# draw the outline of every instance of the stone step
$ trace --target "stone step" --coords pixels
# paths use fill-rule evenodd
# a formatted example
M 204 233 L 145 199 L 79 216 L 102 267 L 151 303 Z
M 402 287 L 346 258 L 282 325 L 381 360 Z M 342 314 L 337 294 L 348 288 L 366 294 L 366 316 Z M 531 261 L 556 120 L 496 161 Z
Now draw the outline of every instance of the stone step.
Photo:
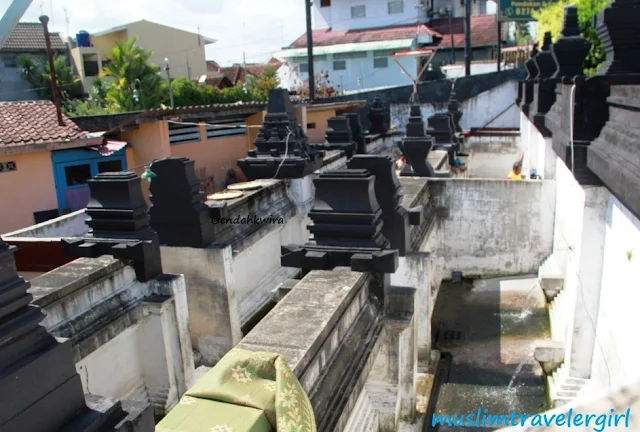
M 564 287 L 564 275 L 559 267 L 559 266 L 554 255 L 552 254 L 547 258 L 539 268 L 538 277 L 540 285 L 548 302 L 552 301 Z

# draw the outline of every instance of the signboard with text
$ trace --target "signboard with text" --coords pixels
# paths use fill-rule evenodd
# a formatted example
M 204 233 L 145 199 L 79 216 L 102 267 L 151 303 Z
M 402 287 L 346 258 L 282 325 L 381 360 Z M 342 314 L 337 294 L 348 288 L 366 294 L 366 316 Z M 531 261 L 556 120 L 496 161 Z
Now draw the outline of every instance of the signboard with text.
M 498 20 L 502 22 L 515 21 L 536 21 L 532 16 L 533 13 L 538 11 L 547 1 L 539 0 L 498 0 Z

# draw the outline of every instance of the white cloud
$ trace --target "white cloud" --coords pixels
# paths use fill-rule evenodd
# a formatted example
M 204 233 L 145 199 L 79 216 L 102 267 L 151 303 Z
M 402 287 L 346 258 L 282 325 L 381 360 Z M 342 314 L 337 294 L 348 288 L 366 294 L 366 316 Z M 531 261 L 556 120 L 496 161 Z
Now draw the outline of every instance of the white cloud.
M 32 4 L 21 21 L 36 22 L 39 15 L 43 13 L 51 17 L 50 29 L 66 36 L 65 8 L 69 19 L 68 31 L 72 36 L 81 30 L 93 32 L 144 19 L 190 31 L 197 32 L 199 27 L 202 35 L 219 40 L 218 42 L 207 47 L 207 58 L 223 63 L 242 63 L 244 49 L 247 62 L 267 61 L 272 53 L 290 43 L 305 32 L 305 9 L 303 0 L 33 0 Z M 0 10 L 5 11 L 12 0 L 0 0 Z

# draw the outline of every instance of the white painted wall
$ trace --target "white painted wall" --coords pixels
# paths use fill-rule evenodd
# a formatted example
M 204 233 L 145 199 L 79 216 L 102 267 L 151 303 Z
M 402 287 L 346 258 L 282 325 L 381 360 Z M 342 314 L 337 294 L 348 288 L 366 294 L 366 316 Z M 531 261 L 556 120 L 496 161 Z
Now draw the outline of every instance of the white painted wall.
M 399 13 L 389 14 L 388 6 L 389 0 L 331 0 L 331 6 L 327 7 L 321 7 L 321 2 L 318 0 L 313 3 L 313 28 L 317 29 L 330 28 L 334 31 L 341 31 L 351 29 L 356 29 L 380 27 L 395 25 L 406 25 L 417 22 L 419 17 L 422 22 L 426 22 L 426 17 L 423 11 L 417 8 L 421 0 L 403 0 L 403 12 Z M 366 16 L 362 18 L 351 18 L 351 7 L 364 5 L 366 10 Z
M 517 129 L 520 124 L 520 110 L 514 103 L 517 93 L 517 82 L 510 81 L 465 101 L 460 104 L 463 115 L 460 121 L 461 127 L 465 130 L 484 127 L 489 128 Z M 407 104 L 390 104 L 391 125 L 397 126 L 399 131 L 406 131 L 405 127 L 408 121 L 411 105 Z M 422 115 L 426 122 L 429 117 L 436 113 L 446 112 L 448 107 L 444 104 L 421 104 Z
M 288 62 L 286 62 L 277 69 L 277 75 L 280 83 L 279 87 L 284 88 L 291 91 L 296 89 L 303 85 L 303 81 L 298 71 L 299 68 L 294 66 Z
M 494 62 L 471 62 L 471 75 L 478 75 L 488 73 L 492 73 L 497 72 L 497 64 L 494 60 Z M 465 77 L 465 65 L 447 65 L 445 66 L 441 66 L 441 70 L 445 75 L 447 79 L 456 79 Z M 504 66 L 503 64 L 502 70 L 504 70 Z
M 406 76 L 398 65 L 392 58 L 388 57 L 386 68 L 374 68 L 374 55 L 373 51 L 366 52 L 366 57 L 346 59 L 346 70 L 334 70 L 334 55 L 328 55 L 314 62 L 315 73 L 328 72 L 330 84 L 337 90 L 348 91 L 386 86 L 405 85 L 411 85 L 411 79 Z M 399 61 L 407 71 L 415 76 L 418 72 L 418 63 L 415 57 L 402 57 Z M 300 71 L 300 64 L 306 64 L 308 59 L 300 57 L 292 59 Z M 309 76 L 306 72 L 300 72 L 299 76 L 302 81 L 308 80 Z
M 597 342 L 594 348 L 594 359 L 592 367 L 592 381 L 595 388 L 614 388 L 637 381 L 640 377 L 640 350 L 637 345 L 637 330 L 640 325 L 640 315 L 637 311 L 637 306 L 640 299 L 640 291 L 637 284 L 640 279 L 640 221 L 628 211 L 620 201 L 611 195 L 607 204 L 607 213 L 605 230 L 604 255 L 599 312 L 597 316 Z

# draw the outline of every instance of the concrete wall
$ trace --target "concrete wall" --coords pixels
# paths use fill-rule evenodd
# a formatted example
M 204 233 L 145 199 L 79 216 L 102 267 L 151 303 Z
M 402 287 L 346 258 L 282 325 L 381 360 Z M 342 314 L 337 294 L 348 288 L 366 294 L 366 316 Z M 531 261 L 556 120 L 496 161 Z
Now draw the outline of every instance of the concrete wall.
M 134 269 L 109 256 L 95 259 L 81 258 L 33 280 L 30 292 L 34 298 L 34 303 L 47 311 L 43 325 L 56 337 L 71 339 L 77 368 L 82 380 L 84 392 L 119 399 L 151 402 L 157 414 L 163 414 L 173 406 L 191 383 L 194 369 L 193 355 L 188 330 L 188 316 L 185 281 L 182 276 L 164 275 L 145 284 L 136 281 Z
M 460 104 L 460 108 L 463 113 L 460 123 L 463 130 L 469 130 L 473 128 L 490 128 L 517 129 L 520 124 L 519 109 L 513 102 L 517 95 L 517 86 L 515 81 L 508 81 L 468 99 Z M 390 104 L 391 125 L 397 125 L 399 131 L 404 132 L 409 116 L 410 106 L 407 102 L 399 104 Z M 423 103 L 420 108 L 425 121 L 434 114 L 447 111 L 447 103 Z
M 37 93 L 32 88 L 31 84 L 25 80 L 20 72 L 18 67 L 7 67 L 0 60 L 0 100 L 5 101 L 16 101 L 39 100 Z
M 329 73 L 329 85 L 338 91 L 349 91 L 388 86 L 400 86 L 411 83 L 411 79 L 407 77 L 395 61 L 388 56 L 387 68 L 373 68 L 374 51 L 366 51 L 366 57 L 346 59 L 346 70 L 334 70 L 333 61 L 339 59 L 332 55 L 323 56 L 321 60 L 314 60 L 314 70 L 316 74 L 323 72 Z M 402 57 L 398 60 L 408 72 L 414 76 L 418 73 L 418 63 L 416 57 Z M 295 57 L 291 59 L 294 65 L 307 64 L 307 57 Z M 300 72 L 299 76 L 304 81 L 308 80 L 308 72 Z
M 154 52 L 148 62 L 161 66 L 165 65 L 163 60 L 168 57 L 170 64 L 172 77 L 184 76 L 195 79 L 207 73 L 204 38 L 194 33 L 143 20 L 129 24 L 127 29 L 128 37 L 137 36 L 137 45 Z
M 65 237 L 74 237 L 81 236 L 88 232 L 89 227 L 86 224 L 87 216 L 84 209 L 41 223 L 18 230 L 7 233 L 1 236 L 7 240 L 11 238 L 27 238 L 50 239 Z
M 331 28 L 332 31 L 341 31 L 346 30 L 389 26 L 394 25 L 407 25 L 416 22 L 418 17 L 417 8 L 420 2 L 419 0 L 403 0 L 404 9 L 402 13 L 389 14 L 387 4 L 388 0 L 364 0 L 360 1 L 348 0 L 332 0 L 330 7 L 321 7 L 320 1 L 313 4 L 313 28 L 318 29 Z M 351 18 L 351 6 L 366 5 L 366 17 L 355 19 Z M 423 22 L 426 17 L 421 16 Z
M 227 169 L 234 169 L 240 181 L 246 180 L 245 176 L 236 164 L 237 160 L 247 156 L 248 140 L 248 135 L 239 135 L 224 137 L 220 137 L 209 139 L 206 138 L 206 125 L 200 124 L 200 132 L 202 139 L 199 141 L 173 145 L 170 146 L 171 156 L 178 157 L 186 157 L 195 161 L 196 175 L 203 178 L 205 177 L 214 176 L 217 190 L 223 190 L 226 186 L 225 181 L 227 177 Z
M 328 125 L 328 119 L 336 115 L 335 110 L 324 110 L 320 111 L 307 111 L 307 126 L 314 124 L 314 128 L 308 128 L 306 133 L 309 138 L 309 143 L 324 143 L 326 132 Z
M 438 208 L 442 209 L 439 223 L 440 239 L 436 252 L 438 256 L 444 259 L 445 272 L 460 271 L 466 276 L 486 276 L 510 274 L 534 274 L 542 261 L 552 251 L 554 220 L 555 184 L 541 181 L 512 181 L 484 179 L 433 179 L 431 194 Z
M 34 212 L 57 209 L 58 205 L 53 174 L 53 166 L 50 152 L 46 151 L 24 153 L 9 155 L 0 155 L 0 162 L 6 162 L 11 161 L 15 162 L 17 169 L 14 171 L 0 172 L 0 202 L 10 204 L 11 212 L 3 211 L 0 217 L 0 233 L 7 233 L 34 224 Z

